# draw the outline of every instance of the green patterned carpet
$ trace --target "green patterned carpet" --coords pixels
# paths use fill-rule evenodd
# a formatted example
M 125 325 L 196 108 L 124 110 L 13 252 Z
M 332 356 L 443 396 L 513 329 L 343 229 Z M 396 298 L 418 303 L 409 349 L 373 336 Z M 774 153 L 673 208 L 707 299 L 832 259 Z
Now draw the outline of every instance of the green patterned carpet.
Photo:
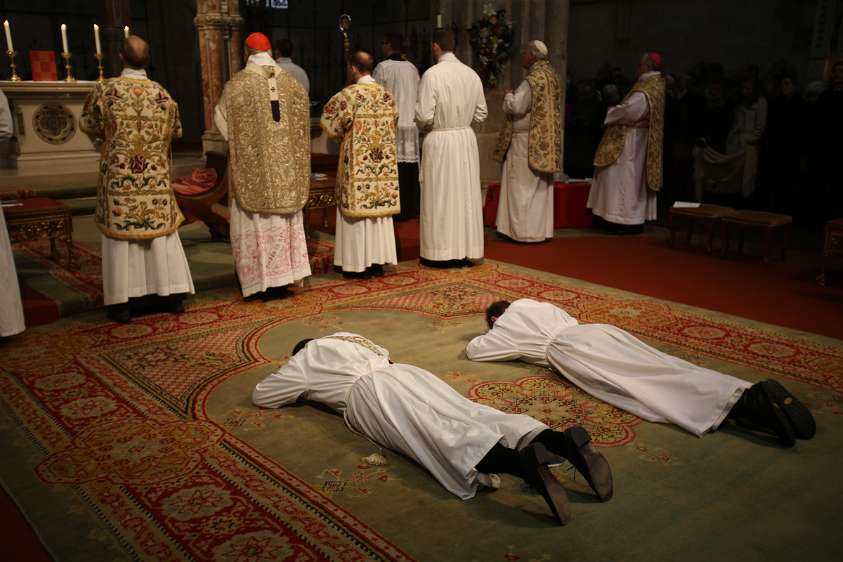
M 249 560 L 317 559 L 528 560 L 732 560 L 841 559 L 843 542 L 836 533 L 843 461 L 837 451 L 843 443 L 843 342 L 747 321 L 490 261 L 482 266 L 455 271 L 430 270 L 403 263 L 398 272 L 380 279 L 350 282 L 328 275 L 288 300 L 246 304 L 231 290 L 196 297 L 184 315 L 143 316 L 129 325 L 103 324 L 101 315 L 81 316 L 27 332 L 12 345 L 0 345 L 0 422 L 3 434 L 0 479 L 48 547 L 59 560 L 179 559 Z M 351 433 L 337 415 L 305 404 L 273 411 L 255 409 L 248 398 L 254 385 L 286 359 L 294 342 L 339 330 L 359 332 L 391 350 L 393 359 L 427 368 L 470 398 L 507 410 L 527 413 L 561 429 L 575 422 L 587 426 L 614 468 L 616 496 L 605 505 L 594 501 L 583 482 L 563 467 L 555 470 L 569 490 L 574 520 L 564 529 L 555 525 L 543 501 L 514 478 L 503 476 L 503 488 L 464 502 L 444 491 L 422 468 L 391 452 L 386 466 L 370 466 L 361 459 L 376 451 L 368 441 Z M 818 426 L 817 438 L 786 451 L 762 437 L 726 430 L 698 439 L 674 427 L 647 423 L 584 395 L 551 371 L 520 363 L 474 364 L 463 357 L 464 345 L 484 328 L 482 311 L 492 299 L 529 297 L 552 301 L 585 322 L 605 322 L 621 326 L 671 354 L 753 381 L 772 376 L 781 380 L 815 410 Z

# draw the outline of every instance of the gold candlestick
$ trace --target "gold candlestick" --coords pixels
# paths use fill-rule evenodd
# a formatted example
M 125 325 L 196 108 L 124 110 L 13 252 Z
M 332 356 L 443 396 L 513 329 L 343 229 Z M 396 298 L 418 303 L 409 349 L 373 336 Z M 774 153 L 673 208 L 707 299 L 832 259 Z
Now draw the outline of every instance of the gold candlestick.
M 16 72 L 15 57 L 17 53 L 11 50 L 7 50 L 6 53 L 9 56 L 10 62 L 9 62 L 11 73 L 10 81 L 21 81 L 20 77 Z
M 65 82 L 76 82 L 76 80 L 73 76 L 72 71 L 71 59 L 72 55 L 67 52 L 63 52 L 61 55 L 65 62 L 66 75 Z
M 96 53 L 95 56 L 98 62 L 98 66 L 99 76 L 97 80 L 100 84 L 104 83 L 104 74 L 102 62 L 104 57 L 102 53 Z

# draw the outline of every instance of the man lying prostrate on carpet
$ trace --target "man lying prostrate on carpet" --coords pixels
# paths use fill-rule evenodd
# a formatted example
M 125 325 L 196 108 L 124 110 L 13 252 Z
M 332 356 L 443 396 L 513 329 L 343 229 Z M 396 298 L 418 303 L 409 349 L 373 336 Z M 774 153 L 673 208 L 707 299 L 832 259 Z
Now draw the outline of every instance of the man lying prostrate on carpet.
M 565 490 L 548 469 L 547 464 L 559 461 L 559 456 L 569 461 L 585 478 L 602 502 L 609 500 L 613 492 L 612 474 L 607 461 L 591 444 L 588 432 L 578 425 L 561 433 L 526 415 L 510 414 L 470 401 L 430 372 L 411 365 L 392 363 L 387 350 L 356 334 L 340 332 L 322 338 L 302 341 L 295 345 L 290 361 L 256 386 L 251 399 L 257 406 L 273 408 L 290 404 L 301 398 L 321 403 L 342 414 L 348 427 L 381 446 L 397 451 L 421 464 L 450 492 L 464 500 L 473 497 L 480 485 L 492 486 L 491 474 L 506 473 L 521 477 L 541 493 L 559 523 L 565 525 L 570 518 Z
M 768 380 L 755 384 L 693 364 L 655 349 L 623 330 L 607 324 L 580 324 L 563 310 L 551 304 L 520 298 L 513 302 L 499 301 L 487 307 L 486 318 L 490 331 L 469 342 L 466 352 L 468 358 L 477 361 L 504 361 L 521 359 L 530 363 L 552 367 L 585 392 L 610 404 L 652 422 L 673 423 L 698 436 L 717 429 L 725 419 L 731 419 L 741 425 L 776 436 L 786 447 L 794 446 L 795 438 L 811 439 L 816 429 L 814 418 L 807 408 L 776 381 Z

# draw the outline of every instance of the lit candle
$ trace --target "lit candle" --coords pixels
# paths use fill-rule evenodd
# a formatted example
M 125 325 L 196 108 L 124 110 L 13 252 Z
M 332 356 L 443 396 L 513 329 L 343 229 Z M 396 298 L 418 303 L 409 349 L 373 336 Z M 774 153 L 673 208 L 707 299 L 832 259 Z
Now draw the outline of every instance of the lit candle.
M 127 39 L 128 39 L 130 34 L 130 30 L 129 26 L 124 26 L 124 38 Z
M 96 54 L 101 56 L 101 50 L 100 31 L 99 26 L 96 24 L 93 25 L 94 32 L 95 44 Z
M 436 24 L 437 29 L 441 29 L 443 26 L 443 15 L 441 14 L 437 14 L 437 26 Z
M 7 45 L 7 50 L 11 52 L 14 51 L 11 33 L 10 30 L 10 25 L 7 19 L 4 22 L 4 28 Z
M 65 24 L 61 24 L 61 30 L 63 50 L 63 53 L 69 53 L 68 43 L 67 36 L 67 27 Z

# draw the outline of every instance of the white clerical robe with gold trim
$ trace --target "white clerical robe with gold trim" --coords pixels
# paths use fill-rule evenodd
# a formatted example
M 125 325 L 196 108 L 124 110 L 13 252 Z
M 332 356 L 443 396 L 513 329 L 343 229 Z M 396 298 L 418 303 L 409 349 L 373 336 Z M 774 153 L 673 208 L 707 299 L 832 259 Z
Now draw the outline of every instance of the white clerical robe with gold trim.
M 548 426 L 526 415 L 509 414 L 467 399 L 434 375 L 423 369 L 407 364 L 390 364 L 388 351 L 353 333 L 340 332 L 310 342 L 285 365 L 257 385 L 252 394 L 253 403 L 262 407 L 281 407 L 302 398 L 321 403 L 344 415 L 348 426 L 384 447 L 397 451 L 421 464 L 450 492 L 463 499 L 473 498 L 479 485 L 488 485 L 488 475 L 479 474 L 475 467 L 496 443 L 511 448 L 522 448 Z
M 529 167 L 528 154 L 532 97 L 529 82 L 525 79 L 515 92 L 508 93 L 503 100 L 503 112 L 513 116 L 513 136 L 502 167 L 501 189 L 496 221 L 497 231 L 515 240 L 523 242 L 539 242 L 553 237 L 554 232 L 553 181 L 552 174 L 535 172 Z
M 479 259 L 484 256 L 484 240 L 478 147 L 475 133 L 470 125 L 485 121 L 488 112 L 481 80 L 474 70 L 459 61 L 453 53 L 448 52 L 441 55 L 437 63 L 425 72 L 421 80 L 415 118 L 420 127 L 433 126 L 423 141 L 420 180 L 421 186 L 420 253 L 423 258 L 439 261 L 468 258 Z
M 531 363 L 553 367 L 564 377 L 589 394 L 651 422 L 673 423 L 698 436 L 717 428 L 746 388 L 752 386 L 749 382 L 695 365 L 655 349 L 623 330 L 607 324 L 578 324 L 577 320 L 552 304 L 520 298 L 511 304 L 489 332 L 472 340 L 466 350 L 467 358 L 477 361 L 503 361 L 520 359 Z
M 645 164 L 647 151 L 648 131 L 647 127 L 635 127 L 626 134 L 623 149 L 617 161 L 608 166 L 596 168 L 587 204 L 594 214 L 612 223 L 628 225 L 637 225 L 657 219 L 657 192 L 647 188 Z M 609 109 L 604 124 L 608 125 L 615 124 L 632 125 L 646 121 L 649 114 L 649 108 L 646 96 L 640 92 L 633 92 L 624 102 Z M 658 75 L 658 72 L 642 74 L 642 79 Z

